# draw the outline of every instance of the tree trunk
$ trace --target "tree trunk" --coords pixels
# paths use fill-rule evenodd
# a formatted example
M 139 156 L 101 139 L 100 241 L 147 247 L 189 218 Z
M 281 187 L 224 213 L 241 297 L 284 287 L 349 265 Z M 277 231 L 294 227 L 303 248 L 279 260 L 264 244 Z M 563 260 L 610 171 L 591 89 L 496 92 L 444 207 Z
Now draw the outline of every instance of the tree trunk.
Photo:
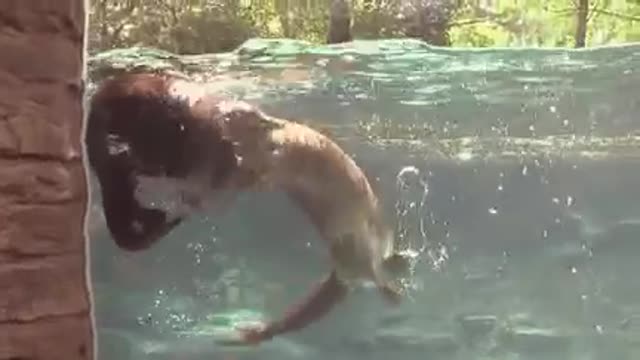
M 94 345 L 84 229 L 88 188 L 81 147 L 85 16 L 85 0 L 1 0 L 0 5 L 0 304 L 0 359 L 85 360 L 93 359 Z
M 586 37 L 588 16 L 589 4 L 589 0 L 578 0 L 578 6 L 576 14 L 576 22 L 575 45 L 576 48 L 581 48 L 585 47 L 586 43 Z
M 353 40 L 351 32 L 351 25 L 352 21 L 351 14 L 351 9 L 348 0 L 333 0 L 330 9 L 329 25 L 326 42 L 329 44 L 348 42 Z
M 291 27 L 291 18 L 289 13 L 291 8 L 289 0 L 282 0 L 276 3 L 277 11 L 279 15 L 279 19 L 282 30 L 283 36 L 285 38 L 289 38 L 292 36 Z

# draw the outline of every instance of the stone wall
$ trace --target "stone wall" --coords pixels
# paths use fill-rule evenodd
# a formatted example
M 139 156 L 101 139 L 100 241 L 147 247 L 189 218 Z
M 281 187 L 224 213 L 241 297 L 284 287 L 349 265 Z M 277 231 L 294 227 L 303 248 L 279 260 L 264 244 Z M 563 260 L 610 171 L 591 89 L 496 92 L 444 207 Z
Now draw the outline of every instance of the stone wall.
M 87 203 L 87 185 L 81 151 L 83 76 L 85 17 L 85 0 L 2 0 L 0 4 L 0 112 L 0 359 L 84 360 L 93 358 L 90 293 L 87 281 L 84 226 Z

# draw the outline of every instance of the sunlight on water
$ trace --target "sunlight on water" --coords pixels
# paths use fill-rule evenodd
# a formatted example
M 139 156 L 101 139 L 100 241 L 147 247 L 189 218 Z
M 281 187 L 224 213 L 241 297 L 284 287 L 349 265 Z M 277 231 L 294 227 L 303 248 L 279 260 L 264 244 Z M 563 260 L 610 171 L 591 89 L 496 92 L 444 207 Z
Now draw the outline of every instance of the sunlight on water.
M 275 116 L 296 119 L 328 131 L 363 168 L 384 201 L 400 252 L 411 261 L 410 277 L 402 280 L 410 299 L 398 308 L 386 308 L 372 289 L 363 289 L 328 317 L 301 332 L 279 338 L 257 349 L 231 349 L 214 345 L 213 338 L 240 323 L 278 316 L 327 271 L 325 247 L 303 216 L 280 196 L 252 195 L 241 198 L 230 212 L 192 218 L 150 251 L 133 255 L 117 251 L 105 230 L 99 207 L 92 209 L 92 243 L 96 309 L 104 359 L 330 359 L 349 360 L 372 359 L 512 360 L 632 360 L 640 358 L 640 282 L 638 261 L 640 225 L 640 97 L 640 45 L 598 48 L 578 51 L 561 49 L 450 49 L 431 47 L 413 40 L 358 41 L 340 46 L 313 46 L 296 40 L 251 40 L 233 53 L 181 58 L 192 77 L 208 81 L 210 88 L 259 105 Z M 176 205 L 176 196 L 157 184 L 142 196 L 149 203 L 182 213 L 189 211 Z

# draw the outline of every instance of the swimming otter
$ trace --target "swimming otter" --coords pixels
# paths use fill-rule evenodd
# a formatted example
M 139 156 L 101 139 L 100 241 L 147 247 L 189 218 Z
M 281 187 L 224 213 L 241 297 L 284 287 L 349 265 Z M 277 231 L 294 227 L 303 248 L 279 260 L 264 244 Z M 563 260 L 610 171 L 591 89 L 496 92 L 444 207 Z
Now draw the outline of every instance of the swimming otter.
M 133 196 L 136 175 L 179 179 L 190 184 L 189 202 L 196 208 L 209 197 L 216 201 L 216 192 L 220 190 L 236 193 L 247 190 L 283 190 L 307 215 L 329 248 L 332 270 L 301 303 L 291 308 L 282 318 L 263 325 L 241 329 L 239 343 L 257 343 L 287 332 L 300 329 L 322 317 L 346 296 L 351 285 L 363 282 L 373 282 L 384 298 L 393 303 L 399 303 L 402 294 L 396 280 L 407 272 L 408 262 L 396 251 L 392 232 L 384 223 L 379 201 L 362 170 L 338 145 L 326 136 L 302 124 L 269 116 L 248 103 L 220 98 L 207 93 L 197 84 L 164 75 L 133 74 L 119 76 L 102 83 L 93 98 L 87 137 L 89 159 L 101 185 L 107 222 L 118 244 L 128 250 L 142 249 L 160 238 L 178 224 L 180 220 L 167 221 L 164 213 L 141 208 Z M 134 220 L 143 224 L 137 233 L 131 224 Z M 108 137 L 117 137 L 116 145 L 108 142 Z M 126 148 L 118 152 L 113 147 Z

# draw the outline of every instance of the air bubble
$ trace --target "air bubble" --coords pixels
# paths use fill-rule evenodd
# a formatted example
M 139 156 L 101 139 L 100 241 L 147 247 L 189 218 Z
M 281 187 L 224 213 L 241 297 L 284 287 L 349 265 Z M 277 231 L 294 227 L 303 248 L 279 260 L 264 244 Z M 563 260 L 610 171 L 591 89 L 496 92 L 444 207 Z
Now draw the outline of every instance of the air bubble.
M 595 325 L 595 331 L 599 334 L 603 334 L 604 330 L 604 327 L 603 326 L 598 324 L 599 325 Z
M 401 169 L 397 175 L 397 185 L 403 188 L 407 188 L 410 177 L 414 179 L 418 178 L 420 173 L 419 169 L 417 167 L 413 166 L 406 166 Z
M 152 324 L 153 322 L 152 316 L 149 312 L 146 316 L 139 316 L 137 319 L 138 324 L 143 326 Z
M 488 209 L 488 212 L 493 215 L 495 215 L 499 212 L 498 211 L 497 207 L 492 207 Z
M 566 205 L 567 207 L 571 207 L 572 206 L 574 202 L 574 198 L 571 196 L 567 196 L 566 201 Z

